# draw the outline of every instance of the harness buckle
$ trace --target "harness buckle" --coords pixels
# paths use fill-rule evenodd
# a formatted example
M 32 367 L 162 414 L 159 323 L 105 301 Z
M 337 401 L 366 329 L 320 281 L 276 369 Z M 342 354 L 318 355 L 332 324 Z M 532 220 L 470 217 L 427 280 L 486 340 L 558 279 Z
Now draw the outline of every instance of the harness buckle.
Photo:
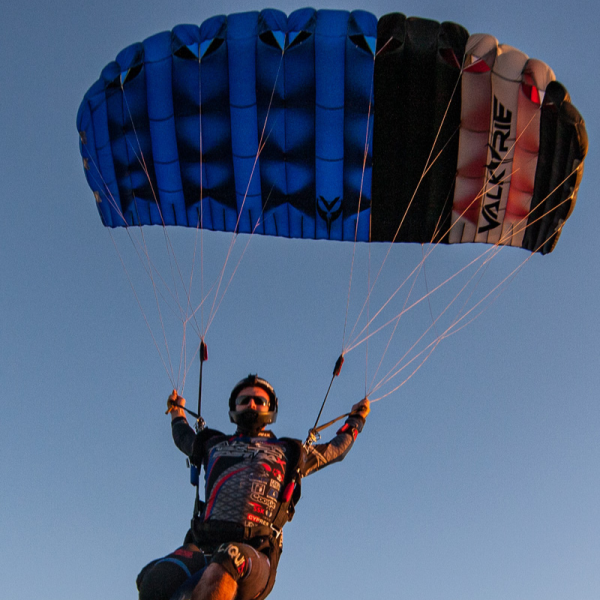
M 305 448 L 307 448 L 311 446 L 319 440 L 321 439 L 321 435 L 320 434 L 316 428 L 313 428 L 309 430 L 307 438 L 304 444 Z

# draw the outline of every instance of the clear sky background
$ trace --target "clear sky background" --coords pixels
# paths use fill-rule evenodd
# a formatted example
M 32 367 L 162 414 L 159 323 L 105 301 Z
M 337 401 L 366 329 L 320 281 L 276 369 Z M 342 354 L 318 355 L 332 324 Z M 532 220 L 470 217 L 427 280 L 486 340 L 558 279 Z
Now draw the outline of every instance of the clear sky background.
M 586 119 L 590 147 L 578 203 L 554 254 L 531 259 L 500 297 L 471 325 L 442 343 L 408 383 L 373 406 L 367 426 L 347 460 L 306 480 L 296 517 L 285 529 L 285 548 L 272 598 L 326 600 L 379 597 L 418 600 L 596 600 L 600 594 L 600 387 L 597 244 L 599 163 L 598 73 L 600 7 L 592 1 L 396 2 L 380 0 L 366 4 L 329 2 L 317 8 L 365 8 L 380 16 L 389 12 L 460 22 L 471 32 L 486 32 L 550 64 Z M 125 46 L 180 23 L 198 23 L 215 14 L 265 8 L 245 1 L 107 0 L 97 3 L 24 1 L 3 3 L 1 21 L 0 172 L 2 212 L 0 242 L 0 374 L 4 394 L 0 424 L 0 595 L 15 600 L 81 598 L 88 600 L 136 598 L 135 577 L 143 564 L 176 548 L 187 529 L 193 502 L 185 461 L 172 442 L 164 405 L 172 384 L 147 329 L 108 232 L 101 225 L 81 168 L 75 119 L 80 100 L 106 64 Z M 342 343 L 351 245 L 276 241 L 254 237 L 208 334 L 209 360 L 205 366 L 204 415 L 211 426 L 228 430 L 226 400 L 233 384 L 251 371 L 272 380 L 280 398 L 279 434 L 303 438 L 314 421 Z M 338 416 L 364 395 L 385 339 L 350 353 L 328 400 L 324 419 Z M 392 252 L 381 297 L 374 298 L 370 311 L 396 288 L 393 281 L 421 256 L 419 247 Z M 222 263 L 229 237 L 215 234 L 204 237 L 207 283 Z M 433 282 L 437 269 L 455 272 L 470 256 L 470 250 L 441 249 L 429 273 Z M 428 310 L 406 321 L 387 356 L 397 361 L 411 332 L 428 327 Z M 490 281 L 500 281 L 526 254 L 510 250 L 495 259 Z M 366 251 L 359 249 L 351 314 L 364 296 Z M 198 364 L 193 364 L 183 393 L 194 403 Z M 142 302 L 151 305 L 152 287 L 135 280 Z M 122 256 L 131 256 L 125 237 L 114 234 Z M 290 12 L 304 4 L 280 1 L 272 6 Z M 180 328 L 167 324 L 168 335 L 181 336 Z M 435 300 L 431 309 L 439 312 L 444 300 Z M 177 341 L 168 346 L 177 361 Z

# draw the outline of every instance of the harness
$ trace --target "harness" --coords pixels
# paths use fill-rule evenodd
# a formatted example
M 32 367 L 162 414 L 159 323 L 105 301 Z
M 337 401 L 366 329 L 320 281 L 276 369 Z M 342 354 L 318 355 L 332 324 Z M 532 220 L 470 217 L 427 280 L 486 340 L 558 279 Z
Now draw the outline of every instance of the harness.
M 279 438 L 279 440 L 285 442 L 290 450 L 279 505 L 270 525 L 258 525 L 250 527 L 226 521 L 213 520 L 205 522 L 200 519 L 205 505 L 197 496 L 191 526 L 191 535 L 195 543 L 201 548 L 212 549 L 225 542 L 235 542 L 246 543 L 268 556 L 270 563 L 270 572 L 266 587 L 256 600 L 264 600 L 271 591 L 274 586 L 279 559 L 283 548 L 282 531 L 284 525 L 293 518 L 295 507 L 301 496 L 302 462 L 304 450 L 301 441 L 291 438 Z M 197 470 L 200 466 L 203 446 L 210 438 L 222 435 L 220 432 L 206 428 L 197 434 L 190 459 L 191 463 Z

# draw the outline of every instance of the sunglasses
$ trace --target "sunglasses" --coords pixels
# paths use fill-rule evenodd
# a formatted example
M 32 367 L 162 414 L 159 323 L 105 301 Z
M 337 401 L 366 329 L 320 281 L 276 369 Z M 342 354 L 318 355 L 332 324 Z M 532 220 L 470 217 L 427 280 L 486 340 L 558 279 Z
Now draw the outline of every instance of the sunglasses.
M 243 406 L 247 405 L 252 401 L 254 401 L 255 405 L 263 407 L 267 406 L 268 407 L 270 403 L 270 400 L 261 396 L 246 395 L 242 395 L 237 397 L 235 402 L 236 406 Z

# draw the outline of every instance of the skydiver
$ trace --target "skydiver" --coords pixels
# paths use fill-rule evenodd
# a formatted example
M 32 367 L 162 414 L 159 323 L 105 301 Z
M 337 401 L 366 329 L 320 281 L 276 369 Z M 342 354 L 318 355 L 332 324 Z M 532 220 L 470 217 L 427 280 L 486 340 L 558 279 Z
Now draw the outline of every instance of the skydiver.
M 187 421 L 184 410 L 185 400 L 173 391 L 167 402 L 175 444 L 197 468 L 203 467 L 205 474 L 205 502 L 199 502 L 183 545 L 170 555 L 152 562 L 141 571 L 137 579 L 140 600 L 171 600 L 187 598 L 194 600 L 262 600 L 269 594 L 274 584 L 277 566 L 282 547 L 281 529 L 292 518 L 295 504 L 300 497 L 300 484 L 302 478 L 328 465 L 342 460 L 350 450 L 370 411 L 370 404 L 367 398 L 353 405 L 349 417 L 329 443 L 306 445 L 295 439 L 278 437 L 264 428 L 276 421 L 278 400 L 272 385 L 256 375 L 250 375 L 236 384 L 229 397 L 229 417 L 238 428 L 232 437 L 207 427 L 196 434 Z

